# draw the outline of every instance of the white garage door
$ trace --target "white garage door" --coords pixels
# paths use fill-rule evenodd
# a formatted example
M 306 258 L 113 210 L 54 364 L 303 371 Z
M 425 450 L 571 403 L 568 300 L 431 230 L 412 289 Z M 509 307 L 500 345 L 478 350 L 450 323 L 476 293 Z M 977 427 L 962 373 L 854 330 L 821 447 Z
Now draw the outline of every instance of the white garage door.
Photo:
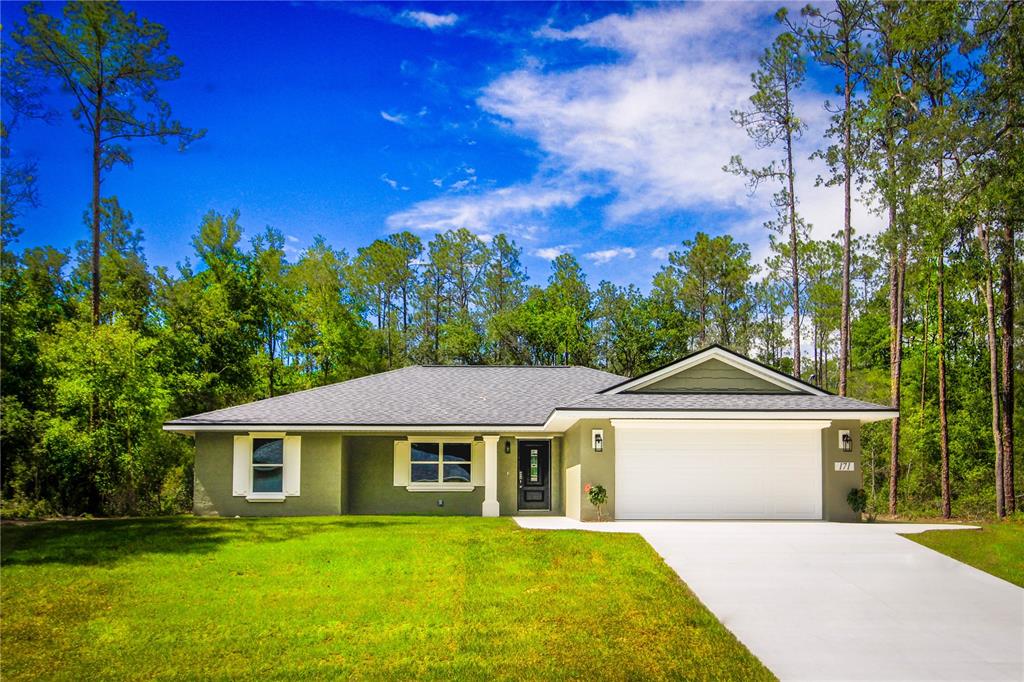
M 822 515 L 822 489 L 821 430 L 827 422 L 680 422 L 649 423 L 615 422 L 616 469 L 615 478 L 615 516 L 620 519 L 820 519 Z

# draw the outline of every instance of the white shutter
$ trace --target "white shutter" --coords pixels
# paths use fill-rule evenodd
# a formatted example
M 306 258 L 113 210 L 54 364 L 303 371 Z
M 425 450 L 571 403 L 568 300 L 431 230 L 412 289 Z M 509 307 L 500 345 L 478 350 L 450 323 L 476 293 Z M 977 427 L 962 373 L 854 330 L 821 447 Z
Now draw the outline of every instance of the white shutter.
M 286 496 L 300 496 L 301 447 L 301 436 L 286 436 L 284 439 L 283 491 Z
M 394 461 L 393 484 L 396 486 L 405 486 L 409 485 L 410 479 L 410 443 L 406 440 L 396 440 L 394 443 Z
M 471 483 L 475 486 L 480 486 L 484 485 L 485 443 L 482 441 L 473 441 L 471 451 Z
M 233 441 L 233 465 L 232 470 L 233 496 L 247 496 L 250 491 L 251 469 L 251 437 L 242 435 L 235 435 Z

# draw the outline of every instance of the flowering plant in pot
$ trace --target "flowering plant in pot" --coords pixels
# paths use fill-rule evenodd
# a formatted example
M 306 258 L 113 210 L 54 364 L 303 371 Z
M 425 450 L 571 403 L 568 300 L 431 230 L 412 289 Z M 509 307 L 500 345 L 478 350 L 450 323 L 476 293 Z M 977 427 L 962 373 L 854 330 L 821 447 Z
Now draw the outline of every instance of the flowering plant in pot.
M 599 484 L 588 484 L 584 485 L 584 492 L 587 496 L 591 504 L 596 507 L 599 521 L 604 520 L 603 507 L 607 500 L 607 491 L 605 487 Z

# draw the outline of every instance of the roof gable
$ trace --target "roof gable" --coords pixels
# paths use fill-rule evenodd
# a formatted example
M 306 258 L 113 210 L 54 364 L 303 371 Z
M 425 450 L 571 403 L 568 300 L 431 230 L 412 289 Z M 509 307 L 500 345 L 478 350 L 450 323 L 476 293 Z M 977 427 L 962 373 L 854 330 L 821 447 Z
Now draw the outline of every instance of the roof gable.
M 800 395 L 830 395 L 826 391 L 784 374 L 723 347 L 714 345 L 685 357 L 671 364 L 602 391 L 603 394 L 634 393 L 718 393 L 757 394 L 778 393 Z

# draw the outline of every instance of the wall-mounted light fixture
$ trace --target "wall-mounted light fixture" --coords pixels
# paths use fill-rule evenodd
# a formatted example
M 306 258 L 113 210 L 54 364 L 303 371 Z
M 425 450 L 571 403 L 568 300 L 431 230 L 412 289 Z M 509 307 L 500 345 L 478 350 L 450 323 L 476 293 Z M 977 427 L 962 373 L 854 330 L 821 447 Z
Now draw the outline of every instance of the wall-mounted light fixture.
M 599 429 L 592 429 L 592 447 L 594 452 L 602 452 L 604 443 L 603 430 Z
M 511 452 L 511 439 L 506 439 L 504 445 L 504 450 L 505 454 L 510 454 Z
M 842 452 L 852 452 L 852 438 L 850 432 L 851 431 L 843 430 L 839 432 L 839 447 Z

